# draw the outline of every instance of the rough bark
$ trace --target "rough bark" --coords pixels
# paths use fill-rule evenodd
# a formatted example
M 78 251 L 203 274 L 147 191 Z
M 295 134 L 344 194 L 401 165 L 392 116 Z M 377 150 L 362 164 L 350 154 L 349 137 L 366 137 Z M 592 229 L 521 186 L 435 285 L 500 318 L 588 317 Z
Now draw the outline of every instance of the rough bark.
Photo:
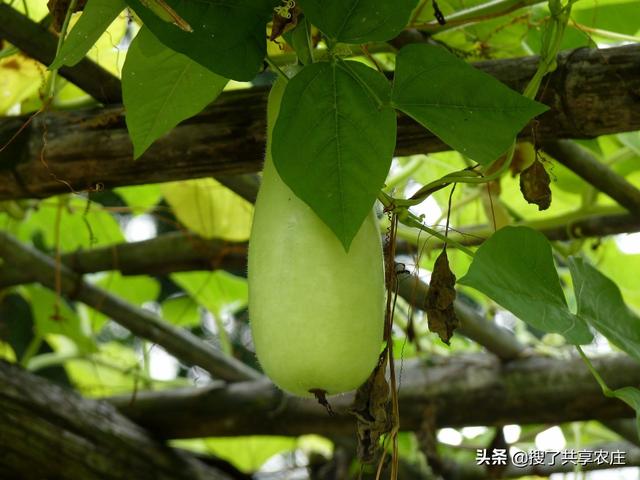
M 0 199 L 42 197 L 75 189 L 82 190 L 210 176 L 254 172 L 260 169 L 264 152 L 266 88 L 254 88 L 249 90 L 223 93 L 214 104 L 199 115 L 185 122 L 157 142 L 137 161 L 132 161 L 132 148 L 125 126 L 122 108 L 114 107 L 104 109 L 68 112 L 53 112 L 40 115 L 20 134 L 14 147 L 0 154 Z M 545 81 L 540 100 L 550 106 L 550 110 L 521 132 L 520 139 L 530 139 L 533 132 L 540 141 L 562 138 L 589 138 L 609 133 L 640 129 L 640 45 L 632 45 L 602 50 L 582 49 L 561 53 L 557 70 Z M 396 155 L 405 155 L 445 150 L 447 146 L 409 118 L 400 116 Z M 537 57 L 482 62 L 475 65 L 520 91 L 537 68 Z M 0 140 L 10 138 L 25 120 L 11 118 L 0 121 Z
M 185 452 L 174 450 L 159 442 L 107 403 L 86 399 L 75 393 L 52 384 L 13 365 L 0 361 L 0 478 L 30 480 L 54 479 L 59 480 L 227 480 L 232 478 L 197 460 Z
M 633 416 L 633 410 L 620 401 L 605 397 L 581 359 L 534 356 L 503 364 L 493 356 L 479 354 L 445 358 L 433 358 L 429 361 L 406 360 L 400 370 L 400 421 L 402 430 L 419 430 L 426 418 L 433 415 L 436 427 L 458 427 L 474 425 L 495 425 L 537 423 L 555 423 L 592 419 L 600 420 Z M 177 438 L 258 434 L 293 435 L 316 433 L 330 436 L 354 434 L 354 420 L 345 413 L 352 400 L 352 394 L 330 398 L 335 415 L 328 415 L 326 409 L 313 401 L 288 396 L 268 382 L 257 381 L 190 389 L 156 392 L 139 392 L 132 403 L 130 395 L 110 399 L 123 413 L 162 437 Z M 612 355 L 593 359 L 594 364 L 611 388 L 640 384 L 640 365 L 627 356 Z

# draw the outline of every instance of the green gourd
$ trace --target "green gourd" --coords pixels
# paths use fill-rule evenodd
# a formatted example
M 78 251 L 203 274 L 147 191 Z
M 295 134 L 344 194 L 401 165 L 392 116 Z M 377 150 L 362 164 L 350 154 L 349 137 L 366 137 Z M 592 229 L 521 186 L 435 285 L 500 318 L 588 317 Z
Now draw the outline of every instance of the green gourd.
M 300 396 L 331 395 L 356 389 L 364 382 L 375 367 L 382 345 L 384 322 L 384 283 L 383 260 L 379 230 L 373 210 L 365 220 L 347 252 L 334 234 L 305 202 L 299 199 L 281 179 L 271 159 L 271 136 L 286 83 L 279 78 L 272 89 L 268 103 L 268 124 L 266 157 L 261 187 L 256 202 L 249 248 L 248 268 L 250 321 L 257 357 L 265 373 L 283 390 Z

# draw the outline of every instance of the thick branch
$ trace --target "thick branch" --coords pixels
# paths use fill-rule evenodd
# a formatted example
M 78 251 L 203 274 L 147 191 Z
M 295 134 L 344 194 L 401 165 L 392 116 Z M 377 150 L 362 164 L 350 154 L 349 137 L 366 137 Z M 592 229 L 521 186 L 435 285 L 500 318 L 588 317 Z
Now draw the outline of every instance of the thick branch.
M 612 169 L 598 161 L 596 157 L 587 150 L 573 142 L 566 141 L 543 142 L 542 149 L 600 191 L 606 194 L 623 206 L 636 217 L 640 216 L 640 191 L 623 177 L 615 173 Z
M 471 355 L 458 357 L 433 358 L 429 361 L 406 360 L 401 370 L 400 405 L 402 430 L 419 430 L 426 416 L 434 414 L 437 427 L 459 427 L 471 425 L 502 425 L 516 423 L 559 423 L 569 421 L 631 417 L 634 412 L 622 402 L 605 397 L 580 358 L 560 359 L 539 356 L 518 359 L 504 365 L 492 355 Z M 335 415 L 331 416 L 314 401 L 287 396 L 268 382 L 258 381 L 203 388 L 156 392 L 139 392 L 132 403 L 130 396 L 111 398 L 111 402 L 130 418 L 160 435 L 168 438 L 262 434 L 293 435 L 315 433 L 332 436 L 353 434 L 355 426 L 346 411 L 352 400 L 352 394 L 330 398 Z M 640 384 L 640 365 L 627 356 L 613 355 L 594 359 L 594 364 L 611 388 Z
M 34 480 L 54 478 L 58 480 L 183 480 L 222 480 L 230 478 L 186 453 L 169 448 L 155 440 L 145 431 L 105 403 L 87 399 L 26 372 L 16 366 L 0 361 L 0 478 Z
M 38 116 L 21 135 L 13 151 L 0 153 L 0 199 L 46 196 L 70 190 L 63 180 L 79 191 L 100 185 L 109 188 L 125 185 L 150 183 L 223 174 L 254 172 L 260 169 L 264 152 L 266 88 L 254 88 L 243 91 L 226 92 L 207 110 L 177 127 L 173 132 L 158 140 L 141 159 L 132 162 L 132 150 L 121 108 L 70 112 L 52 112 Z M 604 134 L 640 129 L 640 46 L 633 45 L 602 50 L 582 49 L 561 54 L 557 70 L 548 78 L 541 100 L 552 108 L 521 133 L 520 138 L 529 140 L 534 129 L 537 140 L 551 140 L 559 138 L 589 138 Z M 399 118 L 398 140 L 396 154 L 405 155 L 443 150 L 448 147 L 408 117 Z M 481 62 L 475 65 L 520 91 L 536 70 L 538 57 Z M 0 139 L 10 137 L 25 119 L 5 119 L 0 122 Z M 45 123 L 47 131 L 43 163 L 41 159 Z
M 601 237 L 626 233 L 640 232 L 640 219 L 637 215 L 627 214 L 618 214 L 588 215 L 575 219 L 573 214 L 528 222 L 521 224 L 537 230 L 544 234 L 551 241 L 565 241 L 582 238 Z M 449 232 L 448 237 L 458 243 L 468 246 L 480 245 L 494 233 L 494 229 L 486 225 L 479 225 L 460 228 Z M 443 244 L 439 241 L 423 235 L 423 239 L 419 243 L 417 248 L 421 249 L 424 245 L 426 250 L 434 250 L 442 248 Z M 398 247 L 398 251 L 405 253 L 415 252 L 417 246 L 401 242 Z M 455 248 L 455 244 L 449 243 L 449 248 Z
M 59 275 L 61 293 L 71 298 L 75 298 L 103 313 L 122 325 L 136 335 L 145 338 L 162 346 L 170 353 L 187 364 L 200 366 L 218 378 L 234 381 L 260 378 L 260 374 L 241 362 L 218 351 L 188 331 L 169 324 L 150 312 L 130 305 L 106 291 L 85 281 L 77 274 L 64 265 L 56 265 L 54 260 L 29 246 L 23 244 L 4 232 L 0 232 L 0 256 L 10 268 L 29 271 L 32 279 L 51 289 L 56 290 L 56 274 Z
M 46 65 L 51 64 L 55 56 L 57 38 L 50 31 L 21 14 L 6 3 L 1 3 L 0 8 L 0 37 L 7 40 L 27 55 Z M 120 80 L 97 64 L 86 58 L 73 67 L 64 67 L 59 70 L 60 74 L 89 94 L 98 101 L 104 104 L 121 103 L 122 99 Z
M 117 270 L 126 275 L 137 275 L 141 274 L 158 275 L 184 271 L 198 270 L 223 269 L 233 273 L 243 272 L 246 268 L 247 243 L 241 242 L 229 242 L 217 239 L 204 239 L 200 237 L 180 232 L 172 232 L 147 240 L 120 244 L 87 250 L 81 250 L 61 256 L 62 263 L 78 274 L 93 273 L 104 271 Z M 35 281 L 32 270 L 13 268 L 9 265 L 0 265 L 0 288 Z

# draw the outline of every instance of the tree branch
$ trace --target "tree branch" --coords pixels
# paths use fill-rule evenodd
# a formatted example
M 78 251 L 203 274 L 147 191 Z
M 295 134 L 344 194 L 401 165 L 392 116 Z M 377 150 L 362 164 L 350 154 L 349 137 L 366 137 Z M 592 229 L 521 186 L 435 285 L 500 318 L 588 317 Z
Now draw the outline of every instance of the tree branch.
M 0 155 L 0 199 L 42 197 L 69 191 L 69 185 L 76 190 L 84 190 L 99 185 L 107 188 L 217 175 L 226 175 L 259 171 L 264 153 L 266 88 L 253 88 L 248 90 L 223 93 L 214 104 L 199 115 L 186 121 L 158 141 L 137 161 L 132 161 L 132 149 L 121 108 L 66 112 L 52 112 L 38 116 L 20 135 L 20 147 Z M 541 141 L 562 138 L 591 138 L 603 134 L 640 129 L 640 77 L 637 73 L 640 66 L 640 45 L 631 45 L 603 50 L 581 49 L 562 53 L 558 59 L 558 69 L 548 78 L 540 99 L 552 108 L 520 133 L 520 139 L 530 139 L 534 130 L 536 139 Z M 408 117 L 400 116 L 396 155 L 407 155 L 445 150 L 447 146 Z M 535 72 L 539 57 L 522 58 L 482 62 L 474 65 L 520 91 Z M 10 138 L 26 119 L 11 118 L 0 121 L 0 138 Z M 45 123 L 47 132 L 45 148 L 42 140 Z
M 0 6 L 0 37 L 5 39 L 22 51 L 28 56 L 47 66 L 52 63 L 55 56 L 57 41 L 57 37 L 44 27 L 34 22 L 3 2 Z M 79 87 L 101 103 L 105 104 L 122 103 L 120 80 L 102 67 L 86 57 L 73 67 L 64 67 L 59 70 L 60 75 Z
M 574 239 L 609 236 L 625 233 L 631 233 L 640 231 L 640 218 L 631 214 L 588 214 L 579 218 L 571 214 L 546 219 L 514 223 L 514 225 L 525 225 L 542 233 L 551 241 L 566 241 Z M 456 242 L 466 246 L 473 246 L 481 244 L 494 233 L 494 229 L 487 225 L 476 225 L 449 231 L 448 237 Z M 427 251 L 441 249 L 443 245 L 441 241 L 422 235 L 418 245 L 414 243 L 401 242 L 396 250 L 400 253 L 414 253 L 416 249 L 421 250 L 424 244 Z M 447 248 L 455 248 L 455 244 L 449 243 Z
M 580 358 L 558 359 L 539 356 L 517 359 L 504 365 L 493 356 L 478 354 L 443 358 L 433 357 L 430 361 L 404 360 L 402 368 L 399 394 L 402 430 L 420 430 L 427 415 L 434 415 L 437 428 L 475 425 L 495 425 L 537 423 L 557 423 L 580 420 L 631 417 L 634 411 L 621 401 L 605 397 Z M 332 397 L 330 402 L 336 414 L 331 416 L 316 401 L 288 396 L 265 380 L 210 387 L 153 392 L 138 392 L 134 401 L 128 396 L 114 397 L 108 400 L 135 421 L 163 437 L 172 438 L 263 434 L 272 435 L 295 435 L 314 433 L 331 436 L 352 434 L 355 427 L 354 420 L 346 413 L 353 399 L 351 394 Z M 611 388 L 640 384 L 640 365 L 628 356 L 610 355 L 594 359 L 594 364 Z
M 560 140 L 542 143 L 542 149 L 593 186 L 616 201 L 636 217 L 640 217 L 640 191 L 623 177 L 619 175 L 607 166 L 598 161 L 596 157 L 587 150 L 573 142 Z
M 216 377 L 230 381 L 236 381 L 261 378 L 260 374 L 241 362 L 218 351 L 185 329 L 177 328 L 148 311 L 134 307 L 108 292 L 85 281 L 77 274 L 64 265 L 56 265 L 54 260 L 29 246 L 23 244 L 4 232 L 0 232 L 0 254 L 9 268 L 28 271 L 32 279 L 53 290 L 56 290 L 56 271 L 60 277 L 61 293 L 73 299 L 77 299 L 110 317 L 136 335 L 147 339 L 160 345 L 177 358 L 191 365 L 199 365 Z
M 4 361 L 0 361 L 0 478 L 36 479 L 53 478 L 60 480 L 126 480 L 134 478 L 138 480 L 231 480 L 232 478 L 197 460 L 188 453 L 170 448 L 154 439 L 145 431 L 104 402 L 86 399 L 72 391 L 61 388 Z

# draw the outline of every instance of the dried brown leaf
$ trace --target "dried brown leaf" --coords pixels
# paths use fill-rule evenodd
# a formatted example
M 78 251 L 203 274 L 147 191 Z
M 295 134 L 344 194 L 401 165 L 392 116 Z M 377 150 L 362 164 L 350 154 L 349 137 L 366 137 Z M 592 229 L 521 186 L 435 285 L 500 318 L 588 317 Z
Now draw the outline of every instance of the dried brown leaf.
M 445 248 L 436 259 L 431 277 L 430 286 L 426 298 L 426 308 L 429 330 L 438 334 L 441 340 L 448 345 L 455 329 L 459 326 L 459 322 L 454 310 L 454 301 L 456 296 L 455 285 L 456 278 L 450 268 L 446 248 Z
M 279 14 L 281 13 L 274 13 L 272 23 L 271 33 L 269 39 L 274 42 L 279 37 L 285 33 L 293 29 L 297 26 L 299 17 L 301 13 L 300 9 L 297 5 L 288 11 L 288 16 L 286 17 Z
M 520 174 L 520 189 L 526 201 L 531 204 L 536 204 L 539 210 L 545 210 L 549 208 L 552 196 L 550 188 L 551 179 L 545 168 L 539 159 L 535 159 L 533 163 Z
M 393 426 L 391 406 L 390 388 L 386 378 L 387 354 L 386 348 L 380 356 L 378 364 L 365 383 L 358 389 L 350 413 L 357 418 L 358 458 L 363 463 L 370 463 L 374 461 L 379 447 L 379 438 L 384 434 L 390 432 Z

